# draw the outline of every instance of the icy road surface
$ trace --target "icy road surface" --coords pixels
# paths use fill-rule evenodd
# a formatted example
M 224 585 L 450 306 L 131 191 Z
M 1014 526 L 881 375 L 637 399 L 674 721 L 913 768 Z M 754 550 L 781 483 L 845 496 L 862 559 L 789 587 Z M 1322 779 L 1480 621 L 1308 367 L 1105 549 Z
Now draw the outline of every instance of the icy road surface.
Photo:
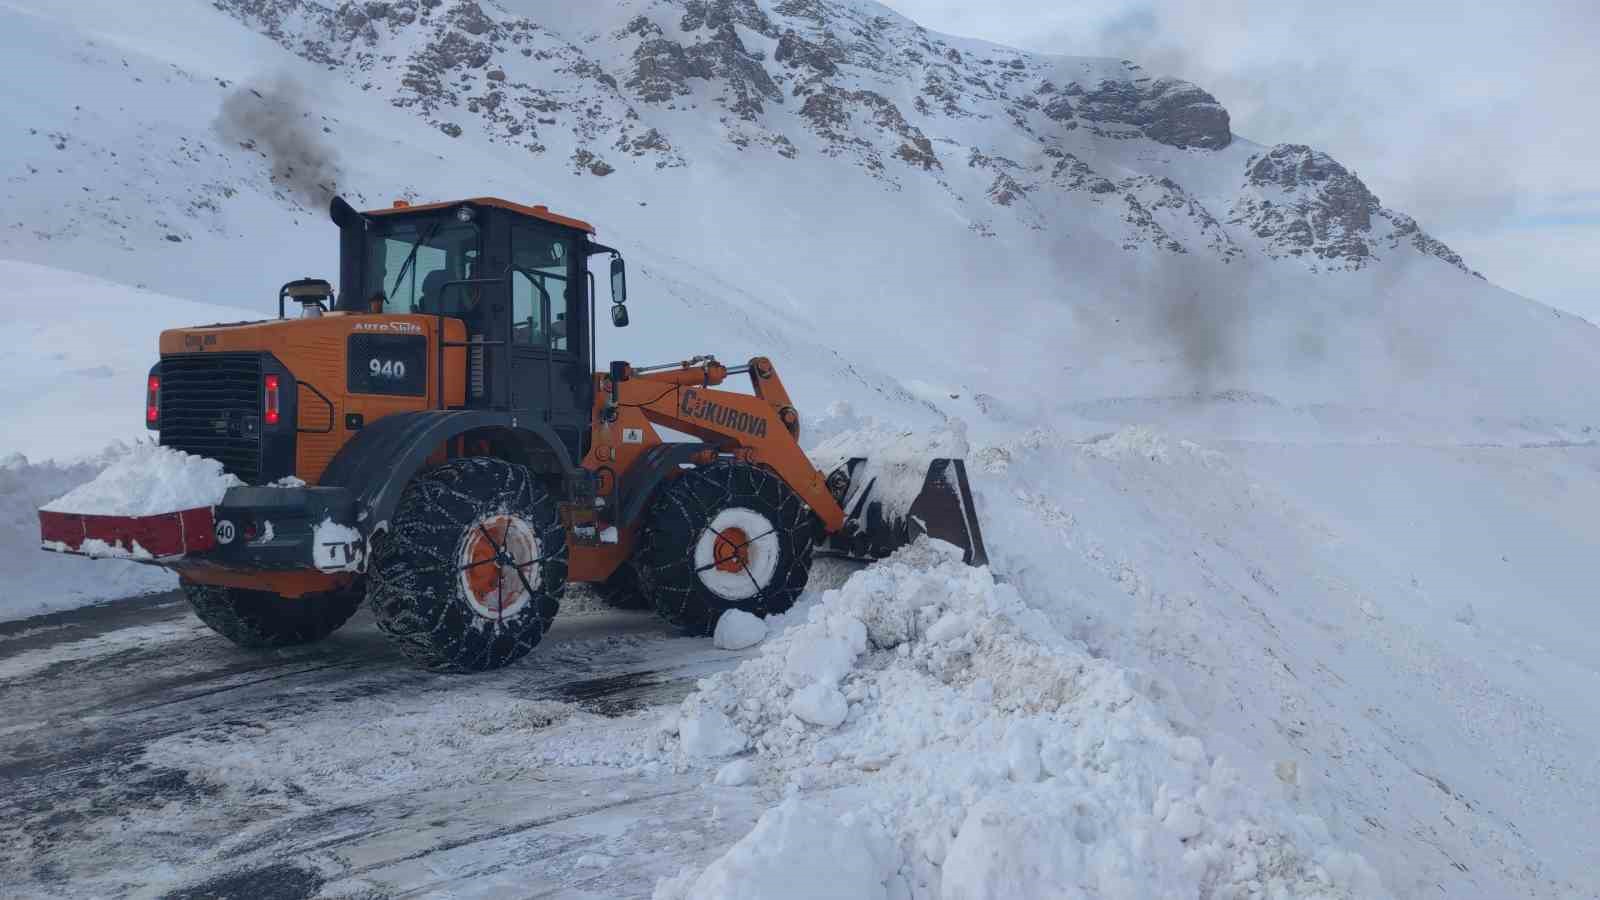
M 705 787 L 704 775 L 585 766 L 581 757 L 584 735 L 655 718 L 648 708 L 681 700 L 700 676 L 735 665 L 750 654 L 716 649 L 710 639 L 682 638 L 650 614 L 581 608 L 560 618 L 532 659 L 511 669 L 482 676 L 446 676 L 417 671 L 389 647 L 365 611 L 331 639 L 309 647 L 262 653 L 242 651 L 199 624 L 179 594 L 162 595 L 0 624 L 0 871 L 5 871 L 4 897 L 133 896 L 292 898 L 313 895 L 591 897 L 648 896 L 657 878 L 706 861 L 750 829 L 760 812 L 746 792 Z

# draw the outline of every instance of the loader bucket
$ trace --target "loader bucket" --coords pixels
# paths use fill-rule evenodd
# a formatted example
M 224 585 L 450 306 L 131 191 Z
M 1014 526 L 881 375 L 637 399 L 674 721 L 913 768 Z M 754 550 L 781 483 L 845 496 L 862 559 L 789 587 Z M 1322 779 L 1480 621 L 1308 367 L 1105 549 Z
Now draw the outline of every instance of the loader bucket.
M 963 460 L 951 458 L 932 459 L 919 483 L 909 463 L 876 463 L 863 458 L 851 458 L 828 476 L 846 514 L 845 527 L 825 540 L 818 550 L 824 554 L 863 560 L 881 559 L 924 534 L 962 548 L 964 561 L 976 567 L 989 564 Z

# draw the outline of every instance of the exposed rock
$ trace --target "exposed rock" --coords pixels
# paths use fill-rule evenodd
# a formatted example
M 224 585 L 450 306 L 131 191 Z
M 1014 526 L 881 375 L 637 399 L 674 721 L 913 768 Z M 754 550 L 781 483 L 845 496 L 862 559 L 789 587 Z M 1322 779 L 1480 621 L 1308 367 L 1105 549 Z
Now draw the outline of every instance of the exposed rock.
M 573 153 L 572 160 L 574 167 L 574 171 L 580 172 L 586 170 L 596 176 L 606 176 L 615 171 L 613 167 L 589 150 L 580 148 Z
M 685 12 L 679 27 L 686 32 L 697 30 L 703 27 L 717 30 L 737 24 L 742 25 L 766 37 L 776 37 L 777 33 L 768 17 L 753 0 L 689 0 L 684 4 Z
M 986 194 L 995 204 L 1002 206 L 1011 206 L 1014 202 L 1027 194 L 1029 189 L 1021 184 L 1012 175 L 1005 173 L 998 174 Z
M 1183 242 L 1186 238 L 1202 241 L 1206 249 L 1224 261 L 1230 261 L 1244 253 L 1226 229 L 1206 207 L 1170 178 L 1146 175 L 1127 178 L 1115 185 L 1121 193 L 1126 207 L 1124 219 L 1134 230 L 1130 233 L 1141 235 L 1150 242 L 1176 253 L 1188 253 L 1192 248 Z
M 1461 256 L 1446 245 L 1422 230 L 1413 218 L 1405 214 L 1383 208 L 1378 211 L 1378 215 L 1390 221 L 1393 226 L 1389 245 L 1390 249 L 1397 248 L 1404 241 L 1408 240 L 1415 249 L 1427 255 L 1436 257 L 1451 265 L 1480 279 L 1484 277 L 1481 273 L 1468 267 Z
M 1128 80 L 1102 80 L 1093 90 L 1085 90 L 1079 85 L 1070 85 L 1066 92 L 1070 96 L 1081 96 L 1076 106 L 1078 115 L 1089 121 L 1135 126 L 1149 139 L 1177 147 L 1224 148 L 1231 142 L 1229 114 L 1210 94 L 1188 82 L 1170 78 L 1160 78 L 1147 85 Z
M 471 0 L 392 0 L 388 2 L 352 2 L 337 0 L 213 0 L 214 5 L 306 59 L 343 71 L 364 90 L 379 90 L 397 107 L 411 109 L 438 128 L 444 120 L 459 128 L 461 114 L 478 115 L 490 140 L 509 140 L 539 154 L 546 146 L 537 139 L 537 125 L 556 123 L 550 113 L 563 112 L 578 145 L 618 139 L 635 113 L 620 92 L 616 78 L 574 46 L 528 20 L 507 15 L 500 7 Z
M 690 4 L 696 8 L 685 16 L 686 30 L 713 27 L 708 36 L 687 47 L 676 41 L 662 37 L 650 37 L 634 50 L 632 70 L 626 83 L 642 101 L 661 103 L 690 92 L 687 82 L 690 78 L 714 80 L 725 90 L 720 99 L 731 112 L 743 119 L 754 120 L 764 112 L 764 100 L 782 103 L 783 95 L 759 59 L 747 49 L 738 35 L 732 14 L 743 8 L 730 0 L 708 4 Z
M 801 109 L 801 115 L 816 133 L 831 144 L 830 155 L 837 155 L 847 148 L 854 148 L 870 171 L 882 171 L 883 163 L 873 142 L 850 132 L 853 109 L 866 113 L 869 123 L 879 129 L 899 137 L 903 142 L 893 150 L 893 156 L 924 169 L 942 169 L 942 165 L 929 140 L 921 130 L 908 122 L 894 103 L 876 92 L 864 90 L 848 91 L 830 85 L 808 97 Z
M 663 32 L 660 26 L 645 16 L 639 15 L 631 19 L 627 25 L 619 32 L 619 36 L 634 35 L 645 37 L 661 36 Z
M 783 103 L 783 95 L 759 59 L 745 47 L 732 23 L 726 23 L 717 28 L 710 38 L 693 46 L 689 52 L 712 77 L 722 80 L 726 91 L 721 98 L 731 112 L 746 120 L 754 120 L 764 112 L 763 99 Z
M 1059 155 L 1050 175 L 1052 182 L 1070 191 L 1085 191 L 1092 194 L 1102 195 L 1115 193 L 1118 189 L 1115 183 L 1097 173 L 1086 163 L 1072 154 L 1055 151 Z
M 1042 110 L 1047 117 L 1058 122 L 1067 122 L 1073 120 L 1075 116 L 1070 100 L 1065 96 L 1056 96 L 1043 106 Z
M 830 47 L 808 41 L 792 30 L 788 30 L 780 37 L 774 53 L 775 60 L 792 68 L 803 67 L 822 75 L 835 75 L 838 69 L 834 59 L 843 57 L 842 52 L 835 46 Z
M 1342 262 L 1357 269 L 1374 255 L 1371 242 L 1373 217 L 1381 208 L 1378 200 L 1361 180 L 1327 155 L 1302 145 L 1278 144 L 1264 154 L 1255 155 L 1247 162 L 1244 192 L 1234 205 L 1229 222 L 1243 225 L 1268 244 L 1269 255 L 1311 255 L 1324 260 Z
M 625 82 L 640 100 L 653 103 L 665 102 L 673 97 L 688 94 L 687 79 L 691 77 L 707 78 L 711 72 L 699 59 L 691 58 L 682 45 L 672 40 L 658 37 L 643 41 L 634 51 L 632 72 Z
M 494 28 L 495 24 L 483 11 L 478 3 L 469 1 L 457 5 L 446 14 L 446 19 L 457 27 L 471 35 L 484 35 Z

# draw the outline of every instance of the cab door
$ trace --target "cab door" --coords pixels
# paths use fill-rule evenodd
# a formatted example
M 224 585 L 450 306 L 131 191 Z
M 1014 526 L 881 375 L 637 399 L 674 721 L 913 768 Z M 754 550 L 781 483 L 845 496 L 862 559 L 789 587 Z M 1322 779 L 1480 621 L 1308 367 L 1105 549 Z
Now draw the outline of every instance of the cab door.
M 579 257 L 581 244 L 567 230 L 552 226 L 517 223 L 511 227 L 511 265 L 509 275 L 511 291 L 509 342 L 513 368 L 511 406 L 514 413 L 549 424 L 564 443 L 573 460 L 581 459 L 590 410 L 584 297 L 585 289 Z

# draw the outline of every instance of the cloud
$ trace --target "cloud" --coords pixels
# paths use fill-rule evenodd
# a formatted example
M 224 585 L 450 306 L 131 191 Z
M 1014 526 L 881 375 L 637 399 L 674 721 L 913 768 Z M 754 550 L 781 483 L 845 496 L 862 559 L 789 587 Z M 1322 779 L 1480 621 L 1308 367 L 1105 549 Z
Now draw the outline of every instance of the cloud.
M 1191 80 L 1214 94 L 1229 109 L 1235 133 L 1261 143 L 1302 142 L 1327 152 L 1361 176 L 1386 205 L 1407 212 L 1446 243 L 1565 210 L 1572 196 L 1600 195 L 1600 119 L 1586 95 L 1600 79 L 1600 18 L 1592 0 L 1547 0 L 1518 4 L 1462 4 L 1449 0 L 1421 0 L 1397 5 L 1387 0 L 1231 0 L 1219 4 L 1185 0 L 1086 0 L 1073 4 L 996 0 L 979 5 L 932 0 L 888 0 L 891 6 L 928 27 L 1047 52 L 1133 59 L 1153 74 L 1171 74 Z M 1487 275 L 1512 287 L 1526 267 L 1507 257 L 1508 268 L 1481 267 Z

